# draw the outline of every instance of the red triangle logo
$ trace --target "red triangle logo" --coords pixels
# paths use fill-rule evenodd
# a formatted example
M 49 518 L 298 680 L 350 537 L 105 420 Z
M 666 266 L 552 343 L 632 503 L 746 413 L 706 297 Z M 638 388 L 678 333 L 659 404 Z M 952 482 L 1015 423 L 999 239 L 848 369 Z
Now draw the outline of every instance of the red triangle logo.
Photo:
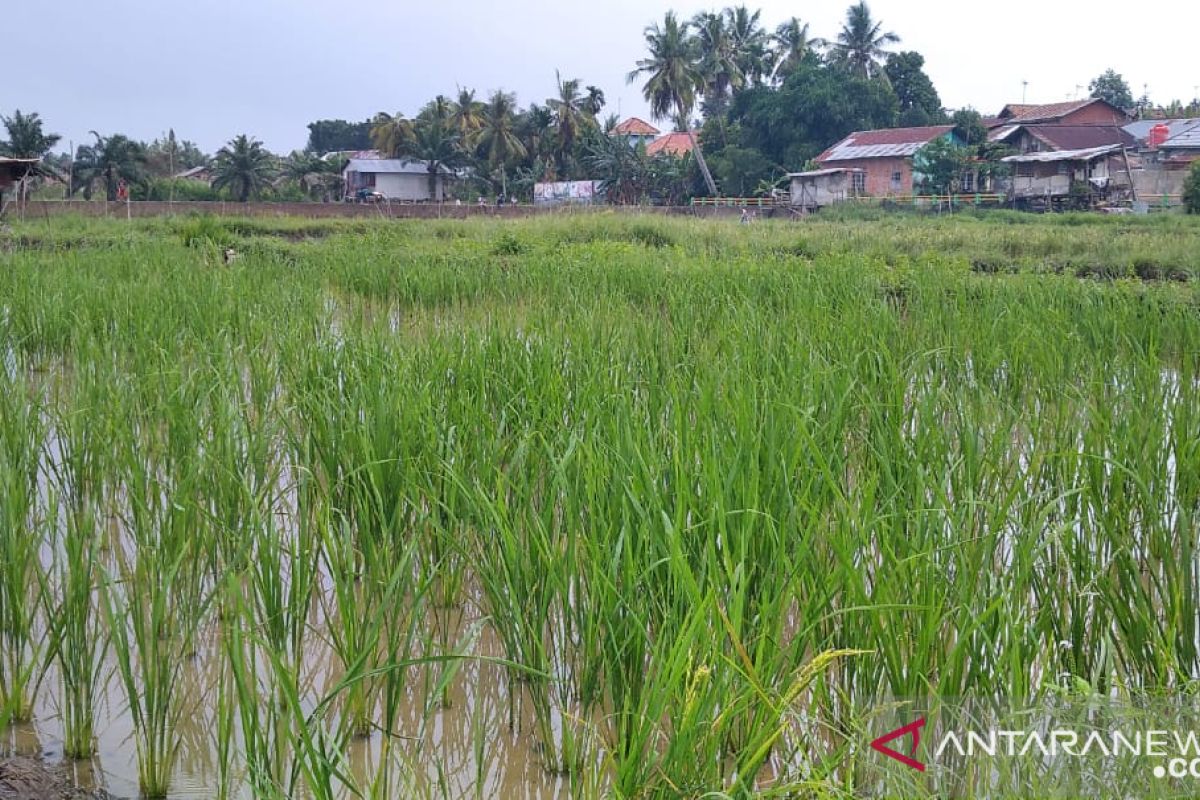
M 921 772 L 925 771 L 925 764 L 915 759 L 916 752 L 920 742 L 920 729 L 925 726 L 926 721 L 923 717 L 915 721 L 881 736 L 870 743 L 870 747 L 886 756 Z M 913 741 L 908 756 L 887 746 L 892 741 L 906 737 L 911 734 Z

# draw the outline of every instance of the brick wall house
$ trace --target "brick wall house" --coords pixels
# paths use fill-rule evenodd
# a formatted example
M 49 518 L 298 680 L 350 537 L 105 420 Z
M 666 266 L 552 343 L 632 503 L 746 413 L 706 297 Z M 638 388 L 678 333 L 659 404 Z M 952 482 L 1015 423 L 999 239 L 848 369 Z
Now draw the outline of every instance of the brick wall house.
M 842 168 L 862 171 L 853 173 L 853 194 L 879 197 L 913 195 L 916 178 L 913 168 L 913 157 L 922 147 L 939 138 L 954 138 L 953 126 L 943 125 L 854 132 L 828 149 L 814 160 L 824 168 Z

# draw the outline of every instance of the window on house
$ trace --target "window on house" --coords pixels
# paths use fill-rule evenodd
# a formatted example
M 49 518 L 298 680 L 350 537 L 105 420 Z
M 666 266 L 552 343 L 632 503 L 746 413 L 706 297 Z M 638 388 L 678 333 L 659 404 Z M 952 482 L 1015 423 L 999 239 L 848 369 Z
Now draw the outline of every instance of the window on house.
M 960 177 L 960 190 L 965 193 L 971 193 L 976 191 L 975 184 L 975 174 L 972 172 L 964 172 Z
M 902 186 L 902 182 L 903 176 L 901 171 L 893 171 L 891 177 L 891 187 L 893 191 L 899 191 Z
M 364 183 L 365 186 L 373 188 L 376 186 L 376 173 L 364 173 L 365 180 Z
M 861 172 L 854 172 L 852 175 L 852 190 L 854 194 L 865 194 L 865 173 Z

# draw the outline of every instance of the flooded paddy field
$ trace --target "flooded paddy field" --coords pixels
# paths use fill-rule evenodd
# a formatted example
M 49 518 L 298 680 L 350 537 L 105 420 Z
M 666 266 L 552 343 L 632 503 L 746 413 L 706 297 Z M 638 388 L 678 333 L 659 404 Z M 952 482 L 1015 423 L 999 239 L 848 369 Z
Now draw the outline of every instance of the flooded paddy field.
M 1187 219 L 913 218 L 738 224 L 590 213 L 525 221 L 307 223 L 301 220 L 29 221 L 0 236 L 0 796 L 231 798 L 849 797 L 865 792 L 879 708 L 891 698 L 1029 700 L 1048 695 L 1190 697 L 1200 679 L 1200 291 L 1200 224 Z

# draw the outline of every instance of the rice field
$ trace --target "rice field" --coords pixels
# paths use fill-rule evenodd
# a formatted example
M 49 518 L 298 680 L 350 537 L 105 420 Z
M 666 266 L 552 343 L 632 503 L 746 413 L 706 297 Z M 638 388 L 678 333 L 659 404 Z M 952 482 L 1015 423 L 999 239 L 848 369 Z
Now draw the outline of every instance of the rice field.
M 1200 226 L 1195 220 L 1016 216 L 731 222 L 600 213 L 520 221 L 24 220 L 0 239 L 0 753 L 42 753 L 70 764 L 79 783 L 125 798 L 852 797 L 870 794 L 876 720 L 890 701 L 956 698 L 1017 704 L 1047 696 L 1189 698 L 1200 686 L 1200 289 Z M 916 779 L 901 795 L 938 794 Z

